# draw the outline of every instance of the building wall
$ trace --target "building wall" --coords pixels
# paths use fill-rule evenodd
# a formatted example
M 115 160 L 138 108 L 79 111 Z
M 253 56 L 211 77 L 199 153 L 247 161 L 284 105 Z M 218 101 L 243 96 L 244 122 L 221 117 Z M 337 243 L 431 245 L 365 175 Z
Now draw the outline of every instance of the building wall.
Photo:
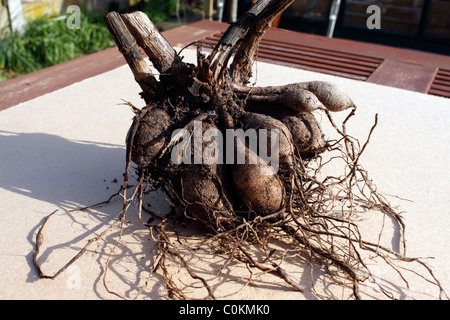
M 1 31 L 8 26 L 8 16 L 6 7 L 4 6 L 2 2 L 0 2 L 0 34 L 2 33 Z
M 73 5 L 78 5 L 83 8 L 94 11 L 103 11 L 107 10 L 112 2 L 116 2 L 119 7 L 123 7 L 128 4 L 129 0 L 20 0 L 21 2 L 23 20 L 26 22 L 46 15 L 65 14 L 68 6 Z M 6 6 L 2 4 L 3 1 L 0 4 L 0 30 L 8 27 L 8 16 Z M 4 0 L 5 1 L 13 1 L 11 0 Z
M 65 1 L 63 0 L 22 0 L 22 8 L 24 19 L 28 21 L 41 17 L 45 15 L 52 15 L 57 14 L 61 12 L 64 5 L 65 5 Z

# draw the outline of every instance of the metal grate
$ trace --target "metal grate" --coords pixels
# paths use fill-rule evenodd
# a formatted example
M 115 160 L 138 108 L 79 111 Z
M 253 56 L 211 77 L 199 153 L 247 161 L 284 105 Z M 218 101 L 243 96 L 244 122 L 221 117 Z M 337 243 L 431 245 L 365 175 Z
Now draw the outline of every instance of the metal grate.
M 381 63 L 383 59 L 374 58 L 356 54 L 313 47 L 289 43 L 273 40 L 262 39 L 259 46 L 258 55 L 258 60 L 275 63 L 292 67 L 344 77 L 359 80 L 366 80 L 375 70 Z M 216 45 L 223 33 L 218 33 L 207 37 L 201 40 Z
M 450 98 L 450 70 L 438 69 L 438 71 L 436 75 L 431 84 L 431 86 L 428 92 L 429 94 Z
M 286 42 L 263 38 L 260 43 L 257 60 L 317 72 L 339 76 L 352 79 L 365 81 L 371 76 L 384 60 L 383 58 L 372 57 L 348 52 L 333 50 L 298 44 L 290 42 Z M 430 86 L 428 94 L 450 98 L 450 70 L 439 69 Z M 217 44 L 224 32 L 218 32 L 213 35 L 205 37 L 201 40 L 210 43 L 213 47 Z

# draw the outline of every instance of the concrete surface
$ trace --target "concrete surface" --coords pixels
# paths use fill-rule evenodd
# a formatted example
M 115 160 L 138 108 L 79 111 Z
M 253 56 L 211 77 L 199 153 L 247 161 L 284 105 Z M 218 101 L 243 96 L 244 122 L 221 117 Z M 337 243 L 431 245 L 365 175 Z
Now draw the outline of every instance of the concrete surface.
M 67 262 L 87 240 L 102 230 L 121 210 L 121 200 L 88 212 L 68 211 L 103 201 L 119 189 L 125 165 L 125 137 L 133 116 L 130 108 L 119 104 L 124 99 L 139 107 L 144 106 L 138 94 L 140 90 L 128 67 L 124 66 L 45 95 L 0 112 L 0 266 L 0 299 L 109 299 L 118 297 L 106 291 L 102 278 L 108 253 L 119 236 L 118 230 L 111 230 L 102 241 L 92 245 L 84 256 L 54 280 L 40 279 L 32 263 L 36 232 L 46 216 L 55 210 L 59 210 L 46 227 L 44 248 L 39 259 L 45 271 L 50 274 Z M 379 123 L 360 162 L 368 171 L 378 188 L 403 213 L 406 225 L 407 256 L 434 258 L 424 260 L 430 265 L 446 291 L 450 292 L 449 250 L 450 204 L 449 188 L 450 176 L 447 166 L 450 158 L 450 100 L 434 96 L 258 62 L 256 76 L 257 85 L 276 85 L 313 80 L 331 81 L 348 91 L 359 109 L 348 125 L 348 132 L 364 141 L 373 123 L 375 114 L 379 114 Z M 130 213 L 120 246 L 116 248 L 109 264 L 107 282 L 108 288 L 126 297 L 134 297 L 149 278 L 148 265 L 154 256 L 147 232 Z M 327 287 L 326 277 L 310 278 L 312 267 L 306 264 L 292 269 L 297 280 L 308 288 L 303 294 L 269 284 L 278 280 L 269 275 L 257 275 L 255 280 L 260 286 L 227 283 L 217 286 L 218 297 L 241 299 L 317 299 L 308 287 L 313 281 L 318 291 L 330 290 L 337 299 L 347 297 L 339 287 Z M 439 292 L 435 287 L 420 279 L 409 280 L 409 289 L 390 272 L 380 267 L 375 273 L 384 281 L 390 282 L 399 299 L 437 299 Z M 151 277 L 139 298 L 148 299 L 164 299 L 165 289 L 160 276 Z M 361 225 L 366 232 L 376 235 L 379 225 L 372 225 L 371 216 L 363 216 Z M 369 283 L 364 290 L 366 299 L 384 299 Z M 164 197 L 154 196 L 155 210 L 167 208 Z M 219 257 L 205 257 L 203 261 L 191 261 L 208 266 L 218 262 Z M 195 62 L 194 50 L 184 50 L 185 60 Z M 317 114 L 327 134 L 332 132 L 323 115 Z M 239 268 L 230 272 L 230 278 L 249 271 Z M 336 114 L 336 120 L 346 115 Z

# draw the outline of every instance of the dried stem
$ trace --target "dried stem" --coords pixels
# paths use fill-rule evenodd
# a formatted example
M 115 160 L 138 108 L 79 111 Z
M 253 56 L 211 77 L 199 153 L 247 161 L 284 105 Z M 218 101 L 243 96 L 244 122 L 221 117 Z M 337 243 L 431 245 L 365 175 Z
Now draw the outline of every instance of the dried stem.
M 162 74 L 173 72 L 177 72 L 179 69 L 184 67 L 184 63 L 180 59 L 176 52 L 164 37 L 159 32 L 154 24 L 150 20 L 146 14 L 137 10 L 136 12 L 120 15 L 130 31 L 136 39 L 139 45 L 146 53 L 157 70 Z
M 256 23 L 269 20 L 275 17 L 287 8 L 294 0 L 258 0 L 253 6 L 228 28 L 208 58 L 208 63 L 206 66 L 209 70 L 208 74 L 210 78 L 206 79 L 202 79 L 210 83 L 217 81 L 220 81 L 227 67 L 228 62 L 249 27 Z
M 277 3 L 277 7 L 273 9 L 269 7 L 262 13 L 249 29 L 236 52 L 234 59 L 230 67 L 231 78 L 235 84 L 243 84 L 247 83 L 252 73 L 251 71 L 252 65 L 256 57 L 259 44 L 265 33 L 271 26 L 273 20 L 289 6 L 290 6 L 294 0 Z
M 248 261 L 247 262 L 251 267 L 255 267 L 264 272 L 266 272 L 276 276 L 282 279 L 296 290 L 300 292 L 304 292 L 305 288 L 294 281 L 287 273 L 282 267 L 273 263 L 271 267 L 266 266 L 256 261 L 248 251 L 243 248 L 241 244 L 238 243 L 237 246 L 243 254 L 244 254 Z

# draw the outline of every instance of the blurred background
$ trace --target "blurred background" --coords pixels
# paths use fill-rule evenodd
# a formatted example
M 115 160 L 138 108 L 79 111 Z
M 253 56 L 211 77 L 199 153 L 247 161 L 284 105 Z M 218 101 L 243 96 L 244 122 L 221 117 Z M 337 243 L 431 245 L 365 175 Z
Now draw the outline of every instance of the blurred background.
M 157 26 L 163 31 L 204 19 L 208 19 L 221 22 L 232 22 L 241 16 L 251 5 L 253 0 L 1 0 L 0 7 L 0 82 L 8 79 L 110 47 L 114 44 L 103 22 L 103 16 L 110 11 L 127 12 L 137 10 L 144 11 Z M 296 0 L 272 26 L 307 33 L 381 44 L 449 55 L 450 51 L 450 0 Z M 368 28 L 367 21 L 371 14 L 366 11 L 370 5 L 376 5 L 379 9 L 380 28 Z M 79 19 L 79 28 L 68 28 L 68 21 L 75 18 Z M 67 10 L 72 4 L 81 9 L 77 17 L 76 12 Z

